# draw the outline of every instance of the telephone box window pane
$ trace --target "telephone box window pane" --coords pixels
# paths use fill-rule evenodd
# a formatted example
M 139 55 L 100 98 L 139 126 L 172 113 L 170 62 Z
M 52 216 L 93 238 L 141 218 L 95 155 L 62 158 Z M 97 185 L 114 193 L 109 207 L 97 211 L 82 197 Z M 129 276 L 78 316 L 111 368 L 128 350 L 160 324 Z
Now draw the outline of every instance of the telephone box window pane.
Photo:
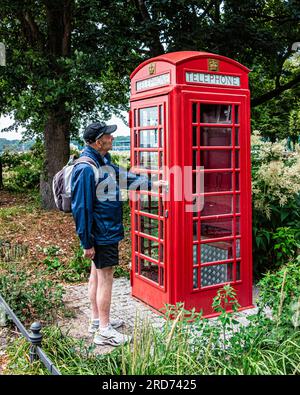
M 193 270 L 193 286 L 194 290 L 195 288 L 199 288 L 198 279 L 198 270 L 199 269 L 195 268 Z
M 158 109 L 155 105 L 155 107 L 150 107 L 142 109 L 139 110 L 140 127 L 158 126 Z
M 135 236 L 135 251 L 138 252 L 139 251 L 138 240 L 138 236 Z
M 236 191 L 239 191 L 240 189 L 240 181 L 239 183 L 240 179 L 240 174 L 238 171 L 236 174 Z
M 158 147 L 158 130 L 156 129 L 152 130 L 141 130 L 140 133 L 140 147 L 143 148 L 154 148 Z
M 140 152 L 140 167 L 143 168 L 152 170 L 154 169 L 158 169 L 158 153 L 156 152 Z
M 193 151 L 193 169 L 196 169 L 196 166 L 200 165 L 198 163 L 199 159 L 199 155 L 198 151 L 194 150 Z
M 144 212 L 149 213 L 156 215 L 158 215 L 158 199 L 150 195 L 146 195 L 142 194 L 141 197 L 140 206 L 140 210 Z
M 230 214 L 233 212 L 232 207 L 232 195 L 225 195 L 221 196 L 205 196 L 204 199 L 204 206 L 202 212 L 201 210 L 201 215 L 204 216 L 214 215 L 225 214 Z
M 239 280 L 241 280 L 240 264 L 240 261 L 236 263 L 236 278 L 237 282 Z
M 159 259 L 160 263 L 164 263 L 164 248 L 163 244 L 160 243 L 159 249 L 160 247 L 159 254 Z
M 209 150 L 207 151 L 201 151 L 200 154 L 200 166 L 202 166 L 206 169 L 223 169 L 231 168 L 232 166 L 232 155 L 231 150 Z
M 192 121 L 193 123 L 197 123 L 197 103 L 193 103 L 192 106 L 192 110 L 193 114 L 192 117 Z
M 240 195 L 236 195 L 236 213 L 240 213 Z
M 164 124 L 163 123 L 163 107 L 161 104 L 159 107 L 159 114 L 160 112 L 159 121 L 160 125 Z
M 240 145 L 239 138 L 239 128 L 237 128 L 239 127 L 235 128 L 235 145 L 238 146 Z
M 239 106 L 235 106 L 235 123 L 238 124 L 239 122 Z
M 164 166 L 164 158 L 162 150 L 161 152 L 160 150 L 159 155 L 160 161 L 159 166 L 162 167 Z
M 236 235 L 240 235 L 240 218 L 238 217 L 236 217 Z
M 193 240 L 195 241 L 199 239 L 198 234 L 198 221 L 193 221 Z
M 162 129 L 160 129 L 160 147 L 163 148 L 164 146 L 164 130 Z
M 235 168 L 239 168 L 240 167 L 239 154 L 239 150 L 236 150 L 235 153 Z
M 156 237 L 158 237 L 158 220 L 144 216 L 140 216 L 140 232 Z
M 203 146 L 231 146 L 231 138 L 232 132 L 231 128 L 215 128 L 201 127 L 201 131 L 200 134 L 201 138 L 200 145 Z
M 155 264 L 149 261 L 144 259 L 140 259 L 140 261 L 141 275 L 157 283 L 158 283 L 158 266 Z
M 222 261 L 233 258 L 232 250 L 232 241 L 227 241 L 225 242 L 221 241 L 223 242 L 218 242 L 201 244 L 201 263 L 207 263 L 216 261 Z
M 233 222 L 232 218 L 227 218 L 225 219 L 221 219 L 201 220 L 201 239 L 203 240 L 213 238 L 226 237 L 233 236 Z
M 162 267 L 159 268 L 160 272 L 160 278 L 159 285 L 162 286 L 164 285 L 164 268 Z
M 204 173 L 204 192 L 213 192 L 228 191 L 232 191 L 232 173 L 230 172 L 217 172 L 213 173 Z
M 137 127 L 137 110 L 134 110 L 134 127 Z
M 193 128 L 193 146 L 197 146 L 197 128 L 195 125 Z
M 240 256 L 240 239 L 236 239 L 236 258 L 240 258 L 241 254 Z
M 229 264 L 215 265 L 204 267 L 201 268 L 201 287 L 204 287 L 214 285 L 231 281 L 233 281 L 233 264 L 231 263 Z
M 198 246 L 199 245 L 195 244 L 193 246 L 193 261 L 194 265 L 197 265 L 198 263 Z
M 138 147 L 138 142 L 137 133 L 138 133 L 135 129 L 134 134 L 134 148 Z
M 207 104 L 206 104 L 200 104 L 200 122 L 203 123 L 218 123 L 222 124 L 227 123 L 231 123 L 232 121 L 231 113 L 232 111 L 232 106 L 230 105 Z
M 141 238 L 141 253 L 153 259 L 158 260 L 159 254 L 159 244 L 156 242 L 155 241 L 144 238 Z
M 138 262 L 139 259 L 136 255 L 135 257 L 135 272 L 138 273 L 138 265 L 139 267 Z
M 164 222 L 162 221 L 160 221 L 160 237 L 158 237 L 162 240 L 164 240 Z

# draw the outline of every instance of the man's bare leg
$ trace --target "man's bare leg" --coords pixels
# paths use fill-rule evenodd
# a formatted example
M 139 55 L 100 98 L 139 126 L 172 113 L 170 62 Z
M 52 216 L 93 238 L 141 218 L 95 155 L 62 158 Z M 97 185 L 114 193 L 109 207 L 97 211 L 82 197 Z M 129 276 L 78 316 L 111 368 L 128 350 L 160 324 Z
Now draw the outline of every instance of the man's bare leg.
M 111 301 L 112 293 L 113 277 L 114 267 L 108 267 L 101 269 L 97 269 L 97 296 L 96 298 L 98 309 L 100 323 L 100 327 L 106 327 L 109 323 Z
M 95 320 L 99 318 L 99 314 L 98 309 L 96 297 L 97 297 L 97 289 L 98 281 L 97 274 L 97 270 L 95 265 L 94 262 L 91 262 L 91 269 L 88 286 L 88 292 L 89 298 L 91 305 L 91 318 Z

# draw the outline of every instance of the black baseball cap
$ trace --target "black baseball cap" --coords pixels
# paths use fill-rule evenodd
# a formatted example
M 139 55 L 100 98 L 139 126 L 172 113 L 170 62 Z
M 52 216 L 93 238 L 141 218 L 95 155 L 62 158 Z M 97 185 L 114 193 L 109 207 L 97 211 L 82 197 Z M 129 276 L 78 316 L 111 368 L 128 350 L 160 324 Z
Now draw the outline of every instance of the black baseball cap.
M 83 139 L 88 143 L 92 143 L 103 136 L 105 134 L 110 134 L 116 131 L 117 127 L 117 125 L 108 125 L 107 126 L 105 122 L 96 122 L 87 126 L 85 130 L 83 135 Z

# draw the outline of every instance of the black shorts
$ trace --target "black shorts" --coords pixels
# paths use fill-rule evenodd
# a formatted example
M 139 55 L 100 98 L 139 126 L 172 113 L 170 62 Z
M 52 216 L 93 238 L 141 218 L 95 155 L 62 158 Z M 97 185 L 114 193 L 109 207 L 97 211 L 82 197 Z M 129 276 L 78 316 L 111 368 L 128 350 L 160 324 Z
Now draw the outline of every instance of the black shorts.
M 102 269 L 102 268 L 114 266 L 119 264 L 119 256 L 118 243 L 114 243 L 116 244 L 102 245 L 95 245 L 95 256 L 93 260 L 94 263 L 97 269 Z

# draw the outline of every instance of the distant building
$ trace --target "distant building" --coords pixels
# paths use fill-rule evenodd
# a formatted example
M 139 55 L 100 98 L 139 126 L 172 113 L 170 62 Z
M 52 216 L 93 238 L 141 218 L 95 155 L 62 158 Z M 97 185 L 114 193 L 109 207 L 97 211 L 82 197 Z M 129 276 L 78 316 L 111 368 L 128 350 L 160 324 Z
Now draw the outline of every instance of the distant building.
M 120 137 L 122 136 L 117 136 L 114 140 L 112 150 L 115 151 L 130 151 L 130 137 L 128 136 Z

